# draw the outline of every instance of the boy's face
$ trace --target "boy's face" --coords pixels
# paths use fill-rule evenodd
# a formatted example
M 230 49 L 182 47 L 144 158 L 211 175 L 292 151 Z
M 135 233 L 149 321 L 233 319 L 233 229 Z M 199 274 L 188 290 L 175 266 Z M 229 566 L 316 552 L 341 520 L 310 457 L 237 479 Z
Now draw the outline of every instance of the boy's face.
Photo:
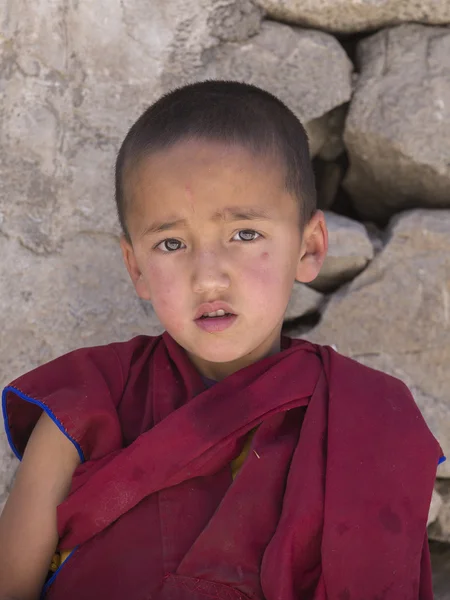
M 172 148 L 151 155 L 132 171 L 125 185 L 129 208 L 127 218 L 132 245 L 121 239 L 124 258 L 139 297 L 151 301 L 160 320 L 170 334 L 187 352 L 203 375 L 219 379 L 279 349 L 281 328 L 294 280 L 311 281 L 318 273 L 327 249 L 327 237 L 323 214 L 319 211 L 301 233 L 298 201 L 285 190 L 283 170 L 275 159 L 256 157 L 244 148 L 199 140 L 176 143 Z M 202 317 L 202 315 L 220 308 L 232 316 Z

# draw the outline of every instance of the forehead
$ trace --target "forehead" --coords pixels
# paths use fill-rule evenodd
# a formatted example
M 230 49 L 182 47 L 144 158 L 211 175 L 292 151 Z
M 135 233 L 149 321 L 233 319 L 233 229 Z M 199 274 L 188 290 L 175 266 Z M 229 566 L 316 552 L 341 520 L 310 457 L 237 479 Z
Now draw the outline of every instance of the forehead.
M 197 140 L 190 140 L 175 144 L 166 150 L 155 152 L 141 160 L 139 164 L 132 170 L 127 179 L 127 196 L 130 200 L 130 217 L 161 219 L 169 215 L 184 218 L 192 216 L 205 218 L 229 206 L 243 205 L 277 213 L 286 203 L 292 210 L 293 199 L 285 189 L 285 173 L 280 161 L 272 155 L 256 155 L 241 146 L 233 146 L 221 143 Z

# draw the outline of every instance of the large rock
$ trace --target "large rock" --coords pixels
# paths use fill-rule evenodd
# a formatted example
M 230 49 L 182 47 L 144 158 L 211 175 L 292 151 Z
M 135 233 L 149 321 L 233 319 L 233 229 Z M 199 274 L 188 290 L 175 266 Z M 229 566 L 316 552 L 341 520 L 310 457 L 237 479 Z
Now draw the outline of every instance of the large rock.
M 400 378 L 409 386 L 430 427 L 440 442 L 446 455 L 450 458 L 450 383 L 449 374 L 450 354 L 450 211 L 417 210 L 405 213 L 394 219 L 389 232 L 390 238 L 384 250 L 378 254 L 364 272 L 333 295 L 318 326 L 308 334 L 308 339 L 321 343 L 335 344 L 340 352 L 375 368 L 382 370 Z M 439 466 L 439 477 L 450 477 L 450 459 Z
M 183 77 L 195 78 L 203 63 L 204 52 L 224 39 L 243 39 L 258 32 L 262 12 L 248 0 L 174 0 L 149 3 L 144 0 L 83 0 L 68 3 L 63 0 L 37 0 L 31 4 L 25 0 L 0 3 L 0 121 L 2 125 L 2 152 L 0 158 L 0 232 L 19 238 L 24 245 L 38 252 L 53 252 L 63 239 L 80 231 L 117 233 L 117 223 L 112 205 L 113 163 L 120 143 L 128 128 L 146 106 L 164 91 L 181 82 Z
M 90 346 L 129 338 L 144 333 L 151 335 L 160 333 L 162 328 L 150 304 L 142 303 L 137 297 L 122 261 L 118 240 L 112 236 L 103 235 L 80 234 L 63 244 L 60 252 L 47 256 L 38 255 L 23 247 L 18 241 L 10 240 L 0 235 L 0 282 L 0 313 L 3 317 L 0 341 L 0 386 L 38 365 L 80 346 Z M 14 276 L 9 272 L 13 266 Z
M 331 110 L 345 103 L 350 99 L 352 88 L 352 74 L 353 66 L 344 50 L 335 38 L 323 32 L 305 30 L 271 22 L 263 22 L 260 32 L 243 43 L 230 43 L 217 46 L 205 53 L 206 68 L 201 75 L 206 78 L 232 79 L 246 82 L 262 87 L 277 96 L 291 108 L 305 125 L 309 133 L 312 154 L 319 152 L 326 143 L 328 132 L 336 136 L 336 130 L 340 129 L 341 120 L 335 115 L 318 120 Z
M 373 247 L 365 227 L 358 222 L 340 215 L 325 211 L 326 219 L 329 236 L 329 248 L 327 256 L 319 275 L 310 285 L 316 290 L 323 292 L 330 292 L 352 279 L 364 270 L 373 257 L 374 253 Z
M 409 0 L 384 0 L 380 1 L 368 0 L 255 0 L 259 5 L 265 9 L 270 17 L 299 24 L 303 26 L 331 31 L 338 33 L 349 33 L 379 28 L 406 22 L 417 22 L 429 24 L 446 24 L 450 22 L 450 3 L 446 0 L 423 0 L 416 2 Z
M 420 207 L 450 207 L 450 29 L 429 27 L 418 25 L 406 25 L 382 31 L 360 42 L 358 46 L 358 61 L 361 72 L 347 117 L 344 138 L 350 158 L 350 167 L 345 185 L 350 194 L 359 213 L 366 218 L 382 221 L 394 213 L 407 208 Z

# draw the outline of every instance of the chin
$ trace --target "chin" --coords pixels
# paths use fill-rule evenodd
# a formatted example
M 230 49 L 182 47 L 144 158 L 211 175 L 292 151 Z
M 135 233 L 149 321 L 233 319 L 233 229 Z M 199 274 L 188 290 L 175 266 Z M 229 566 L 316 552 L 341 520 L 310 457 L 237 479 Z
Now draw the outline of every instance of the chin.
M 202 360 L 213 363 L 229 363 L 240 359 L 248 353 L 250 349 L 237 347 L 235 342 L 221 340 L 211 336 L 211 341 L 205 341 L 200 345 L 198 345 L 192 353 Z
M 238 360 L 244 356 L 245 352 L 240 352 L 234 348 L 225 349 L 211 348 L 212 349 L 203 348 L 196 352 L 195 353 L 198 357 L 205 361 L 213 363 L 227 363 L 232 362 Z

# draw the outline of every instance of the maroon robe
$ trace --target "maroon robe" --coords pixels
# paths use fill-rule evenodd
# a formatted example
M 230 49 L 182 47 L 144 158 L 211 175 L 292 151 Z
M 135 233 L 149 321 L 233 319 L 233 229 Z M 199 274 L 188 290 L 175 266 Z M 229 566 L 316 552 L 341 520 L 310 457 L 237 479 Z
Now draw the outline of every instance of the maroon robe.
M 341 356 L 330 348 L 283 337 L 282 351 L 243 369 L 208 389 L 183 350 L 167 333 L 155 338 L 142 336 L 125 343 L 78 350 L 47 364 L 14 381 L 4 392 L 5 425 L 13 450 L 20 456 L 43 407 L 76 446 L 83 461 L 75 473 L 70 496 L 57 508 L 61 549 L 76 548 L 45 588 L 44 596 L 51 600 L 197 600 L 202 599 L 235 600 L 248 598 L 274 600 L 428 600 L 432 599 L 430 560 L 426 532 L 427 514 L 441 450 L 424 421 L 407 388 L 400 381 Z M 239 455 L 248 432 L 258 426 L 248 457 L 233 482 L 229 463 Z

